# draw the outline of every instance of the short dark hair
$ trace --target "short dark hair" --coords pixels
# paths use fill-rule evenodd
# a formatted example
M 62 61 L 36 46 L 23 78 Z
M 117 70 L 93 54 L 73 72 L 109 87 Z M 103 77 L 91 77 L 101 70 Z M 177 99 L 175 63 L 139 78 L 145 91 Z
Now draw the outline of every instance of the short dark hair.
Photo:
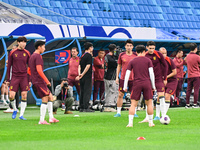
M 109 50 L 110 51 L 114 51 L 115 50 L 117 46 L 115 44 L 111 44 L 108 46 Z
M 105 50 L 101 48 L 98 52 L 99 53 L 101 51 L 105 52 Z
M 137 53 L 143 53 L 141 52 L 146 51 L 146 47 L 143 45 L 137 45 L 136 48 L 135 48 Z
M 155 42 L 153 41 L 148 41 L 147 44 L 147 46 L 153 46 L 151 45 L 156 46 Z
M 86 42 L 85 44 L 84 42 L 84 46 L 85 50 L 87 50 L 94 45 L 90 42 Z
M 128 42 L 129 43 L 133 45 L 134 45 L 133 41 L 130 39 L 129 39 L 125 42 L 125 46 Z
M 72 49 L 76 49 L 76 50 L 79 54 L 78 48 L 76 47 L 72 47 L 71 52 L 72 50 Z
M 190 50 L 192 51 L 196 50 L 194 49 L 197 48 L 197 44 L 195 43 L 191 43 L 190 46 Z
M 23 36 L 21 36 L 17 38 L 17 42 L 27 42 L 27 38 Z
M 183 52 L 183 50 L 181 49 L 177 49 L 176 54 L 181 53 L 179 52 Z
M 41 46 L 45 45 L 46 42 L 42 41 L 37 41 L 37 43 L 36 41 L 34 45 L 36 50 L 37 49 L 38 49 L 39 46 Z

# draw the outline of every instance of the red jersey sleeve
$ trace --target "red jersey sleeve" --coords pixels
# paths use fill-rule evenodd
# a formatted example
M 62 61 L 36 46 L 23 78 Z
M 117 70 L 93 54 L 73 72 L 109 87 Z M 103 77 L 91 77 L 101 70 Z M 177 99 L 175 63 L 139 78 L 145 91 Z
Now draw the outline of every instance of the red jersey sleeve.
M 126 70 L 130 70 L 131 71 L 133 67 L 132 64 L 133 64 L 131 60 L 128 65 Z
M 177 69 L 176 68 L 176 66 L 172 59 L 170 59 L 171 63 L 171 70 Z
M 167 64 L 163 55 L 159 52 L 158 53 L 160 57 L 160 60 L 163 74 L 164 79 L 167 79 Z
M 95 56 L 94 61 L 93 63 L 95 67 L 102 68 L 102 65 L 104 61 L 101 62 L 97 56 L 96 58 Z

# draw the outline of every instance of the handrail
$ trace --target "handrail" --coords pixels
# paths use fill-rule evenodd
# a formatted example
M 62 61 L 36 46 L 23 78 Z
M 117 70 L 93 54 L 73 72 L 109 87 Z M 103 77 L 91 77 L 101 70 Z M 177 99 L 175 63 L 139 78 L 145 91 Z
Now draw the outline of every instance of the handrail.
M 4 49 L 5 55 L 4 53 L 5 59 L 5 63 L 3 75 L 0 83 L 0 87 L 1 87 L 3 82 L 4 82 L 7 70 L 6 61 L 8 58 L 7 53 L 7 49 L 5 41 L 3 37 L 1 37 L 2 42 Z M 2 56 L 1 59 L 3 58 Z

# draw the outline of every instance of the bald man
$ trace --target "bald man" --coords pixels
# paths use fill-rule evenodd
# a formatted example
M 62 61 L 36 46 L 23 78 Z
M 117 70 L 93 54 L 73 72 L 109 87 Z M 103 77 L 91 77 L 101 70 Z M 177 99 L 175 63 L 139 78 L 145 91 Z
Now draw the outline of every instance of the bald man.
M 166 104 L 164 105 L 166 105 L 165 109 L 166 113 L 165 113 L 166 115 L 169 108 L 170 104 L 170 99 L 171 95 L 173 95 L 175 93 L 178 82 L 177 77 L 176 65 L 174 63 L 172 59 L 167 56 L 167 50 L 163 47 L 162 46 L 159 50 L 163 55 L 167 64 L 167 70 L 168 68 L 167 75 L 167 81 L 164 81 L 165 87 L 165 100 Z

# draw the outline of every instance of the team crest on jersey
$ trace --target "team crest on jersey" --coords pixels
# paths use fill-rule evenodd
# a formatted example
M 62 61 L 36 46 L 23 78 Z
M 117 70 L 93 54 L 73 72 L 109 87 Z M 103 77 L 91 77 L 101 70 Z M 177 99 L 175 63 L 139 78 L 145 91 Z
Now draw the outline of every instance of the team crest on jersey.
M 78 62 L 78 60 L 75 61 Z
M 156 57 L 154 55 L 153 60 L 156 60 Z
M 123 61 L 126 61 L 126 59 L 123 59 Z
M 24 52 L 23 54 L 24 58 L 26 55 Z
M 19 56 L 17 55 L 19 54 L 15 54 L 15 57 Z
M 13 89 L 13 86 L 11 86 L 10 89 Z
M 26 88 L 27 91 L 29 89 L 27 85 Z
M 164 91 L 164 87 L 162 87 L 162 91 Z
M 80 83 L 77 84 L 80 86 Z
M 122 90 L 122 87 L 120 87 L 120 90 Z
M 170 95 L 172 92 L 172 90 L 170 90 L 169 93 Z

